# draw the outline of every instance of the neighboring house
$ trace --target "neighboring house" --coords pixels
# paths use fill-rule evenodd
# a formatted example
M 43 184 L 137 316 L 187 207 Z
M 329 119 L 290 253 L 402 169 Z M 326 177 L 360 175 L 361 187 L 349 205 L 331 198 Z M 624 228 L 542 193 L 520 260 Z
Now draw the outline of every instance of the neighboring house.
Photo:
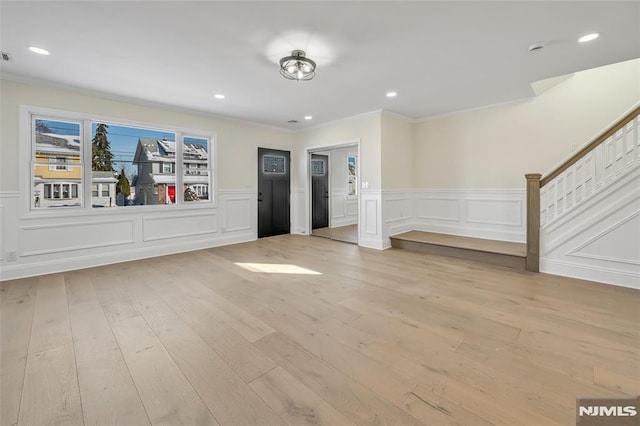
M 36 146 L 34 176 L 33 206 L 37 208 L 81 206 L 83 194 L 82 187 L 82 168 L 80 164 L 80 137 L 71 135 L 61 135 L 50 133 L 36 133 Z M 117 180 L 113 172 L 105 171 L 92 171 L 92 191 L 91 202 L 94 207 L 104 207 L 115 206 Z
M 33 199 L 33 206 L 38 208 L 73 206 L 79 206 L 82 202 L 82 168 L 80 164 L 80 140 L 78 136 L 68 135 L 59 135 L 51 133 L 36 133 L 36 147 L 33 186 L 34 184 Z
M 114 207 L 116 204 L 116 187 L 117 179 L 116 179 L 113 171 L 92 171 L 92 195 L 91 199 L 93 207 Z
M 176 197 L 176 178 L 175 174 L 176 148 L 175 142 L 171 141 L 146 138 L 140 138 L 132 164 L 137 165 L 137 175 L 134 181 L 136 199 L 135 203 L 143 205 L 156 204 L 168 204 L 175 203 Z M 183 179 L 184 188 L 190 188 L 201 199 L 209 199 L 208 152 L 204 146 L 198 144 L 184 143 L 183 152 L 185 175 Z

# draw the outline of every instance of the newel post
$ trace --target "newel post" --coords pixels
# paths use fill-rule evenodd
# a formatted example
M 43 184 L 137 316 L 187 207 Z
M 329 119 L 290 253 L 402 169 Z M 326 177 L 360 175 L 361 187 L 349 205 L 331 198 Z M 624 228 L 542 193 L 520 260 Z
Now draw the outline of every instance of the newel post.
M 540 182 L 542 175 L 538 173 L 525 174 L 527 182 L 527 225 L 526 229 L 527 237 L 526 246 L 527 244 L 526 257 L 526 271 L 539 272 L 539 258 L 540 236 Z

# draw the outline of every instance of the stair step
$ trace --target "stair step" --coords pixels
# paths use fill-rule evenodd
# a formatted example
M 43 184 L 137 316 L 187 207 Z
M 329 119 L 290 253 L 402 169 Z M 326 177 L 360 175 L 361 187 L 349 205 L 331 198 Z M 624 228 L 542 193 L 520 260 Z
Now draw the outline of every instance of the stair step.
M 419 231 L 412 231 L 390 237 L 392 247 L 399 248 L 431 254 L 441 255 L 464 259 L 477 261 L 524 270 L 526 257 L 526 244 L 451 235 Z

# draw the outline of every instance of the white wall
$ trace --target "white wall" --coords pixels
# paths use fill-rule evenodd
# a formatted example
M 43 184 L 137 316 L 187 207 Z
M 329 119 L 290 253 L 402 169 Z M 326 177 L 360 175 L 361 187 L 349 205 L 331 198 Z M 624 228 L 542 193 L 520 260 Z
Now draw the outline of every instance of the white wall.
M 64 90 L 3 80 L 1 84 L 0 179 L 0 231 L 1 235 L 0 260 L 2 279 L 54 272 L 178 252 L 255 239 L 257 235 L 257 203 L 256 199 L 257 175 L 257 150 L 258 146 L 292 150 L 294 136 L 289 132 L 212 117 L 135 104 Z M 150 207 L 57 212 L 45 215 L 24 213 L 20 206 L 28 204 L 20 187 L 20 174 L 30 174 L 28 164 L 20 164 L 20 145 L 29 143 L 29 136 L 19 134 L 19 105 L 56 109 L 152 124 L 188 128 L 217 134 L 216 181 L 218 190 L 216 202 L 189 208 L 178 206 L 156 208 Z M 17 255 L 17 261 L 9 261 L 9 252 Z
M 413 129 L 414 125 L 407 119 L 384 111 L 381 117 L 381 161 L 382 188 L 385 190 L 393 189 L 393 190 L 414 188 L 413 175 Z
M 580 147 L 597 135 L 640 100 L 640 59 L 580 72 L 531 100 L 469 111 L 433 118 L 414 124 L 413 183 L 415 188 L 448 189 L 523 189 L 525 185 L 524 173 L 546 173 L 570 155 L 572 145 Z
M 381 189 L 381 174 L 380 170 L 381 156 L 380 144 L 381 134 L 381 124 L 380 111 L 349 118 L 315 128 L 301 131 L 295 135 L 295 146 L 297 173 L 294 180 L 296 189 L 304 189 L 306 180 L 306 152 L 307 148 L 319 148 L 359 141 L 360 145 L 361 163 L 360 172 L 361 182 L 369 182 L 369 189 Z

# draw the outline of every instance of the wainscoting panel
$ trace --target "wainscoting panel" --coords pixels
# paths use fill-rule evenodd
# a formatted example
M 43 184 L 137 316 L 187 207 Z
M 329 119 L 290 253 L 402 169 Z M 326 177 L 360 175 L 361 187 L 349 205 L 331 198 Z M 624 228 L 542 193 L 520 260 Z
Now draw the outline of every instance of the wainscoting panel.
M 107 221 L 103 220 L 83 223 L 71 222 L 42 225 L 24 226 L 19 227 L 20 255 L 22 257 L 65 252 L 77 250 L 85 250 L 94 248 L 134 243 L 134 220 L 119 220 Z
M 412 230 L 414 223 L 414 206 L 416 201 L 413 192 L 409 190 L 400 191 L 396 190 L 385 190 L 383 193 L 383 227 L 384 225 L 383 235 L 385 243 L 390 246 L 389 236 Z
M 218 190 L 217 207 L 213 205 L 200 205 L 190 209 L 175 205 L 168 209 L 140 208 L 99 209 L 50 214 L 30 214 L 19 216 L 20 193 L 0 193 L 0 209 L 2 213 L 2 251 L 4 258 L 0 260 L 1 280 L 32 276 L 121 262 L 255 240 L 257 233 L 257 206 L 254 189 L 242 190 Z M 7 257 L 7 252 L 16 252 L 18 258 L 10 261 Z M 218 223 L 225 223 L 223 228 Z
M 526 194 L 524 190 L 435 190 L 424 189 L 412 191 L 414 199 L 413 229 L 418 230 L 497 240 L 517 242 L 524 242 L 526 238 Z M 390 228 L 390 235 L 397 233 Z
M 350 217 L 355 217 L 355 222 L 353 223 L 357 223 L 358 205 L 358 200 L 359 199 L 355 198 L 353 199 L 349 199 L 346 203 L 346 215 Z
M 17 215 L 19 198 L 17 192 L 0 192 L 0 278 L 4 277 L 4 271 L 1 265 L 8 261 L 7 256 L 7 251 L 18 253 L 18 238 Z
M 368 199 L 364 201 L 365 209 L 365 225 L 364 230 L 366 234 L 373 235 L 378 235 L 378 211 L 377 200 Z
M 510 226 L 522 226 L 523 222 L 523 200 L 517 199 L 513 200 L 503 199 L 482 199 L 466 198 L 467 209 L 466 222 L 471 223 L 491 225 Z
M 192 236 L 215 233 L 217 232 L 217 213 L 214 211 L 203 211 L 205 212 L 183 214 L 172 216 L 168 216 L 148 218 L 143 218 L 143 241 L 152 241 Z
M 357 211 L 357 197 L 351 198 L 346 191 L 336 191 L 331 194 L 331 227 L 337 227 L 349 225 L 358 224 Z
M 345 216 L 346 205 L 345 201 L 346 201 L 345 197 L 340 195 L 331 195 L 331 213 L 332 221 L 334 220 L 343 219 Z
M 246 231 L 252 229 L 252 226 L 254 214 L 252 214 L 257 207 L 254 207 L 255 204 L 252 197 L 229 196 L 223 200 L 224 210 L 224 226 L 222 230 L 224 232 Z
M 378 190 L 362 190 L 360 195 L 362 210 L 360 216 L 359 237 L 358 244 L 364 247 L 382 249 L 390 247 L 390 242 L 384 238 L 383 233 L 382 219 L 383 215 L 382 210 L 382 191 Z
M 416 219 L 458 222 L 460 221 L 461 207 L 459 197 L 441 197 L 417 194 L 416 192 L 415 199 L 416 210 L 415 215 Z M 424 190 L 420 192 L 424 194 Z

